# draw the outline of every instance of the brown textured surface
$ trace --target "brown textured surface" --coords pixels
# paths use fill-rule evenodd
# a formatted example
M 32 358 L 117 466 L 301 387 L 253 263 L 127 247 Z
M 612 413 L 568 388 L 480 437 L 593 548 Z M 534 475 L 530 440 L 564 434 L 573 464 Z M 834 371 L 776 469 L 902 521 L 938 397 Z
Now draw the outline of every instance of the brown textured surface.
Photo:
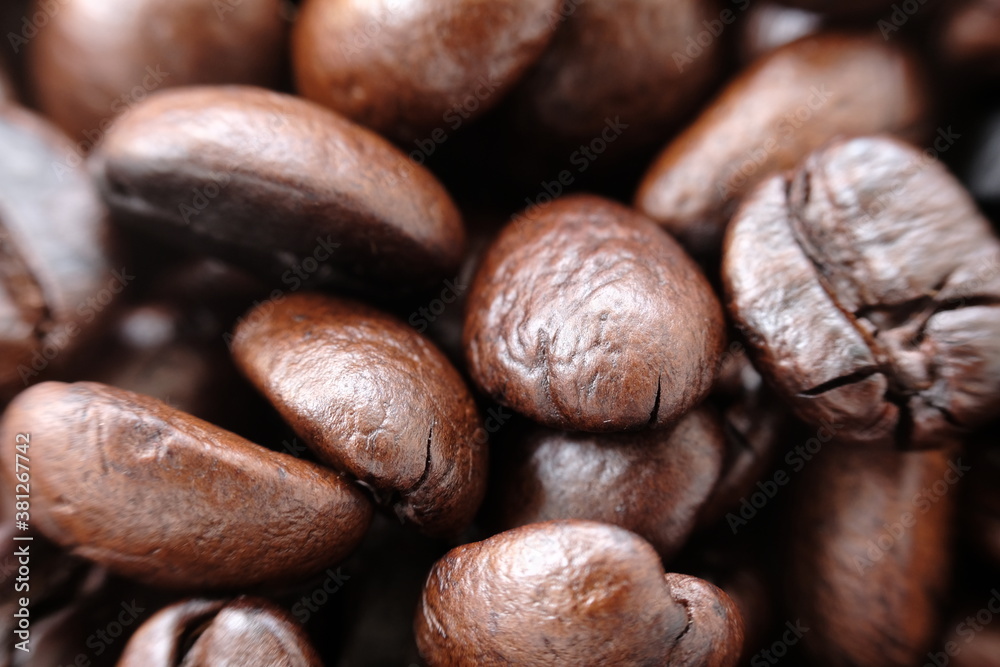
M 641 538 L 620 528 L 587 521 L 559 521 L 525 526 L 452 550 L 431 569 L 416 618 L 417 639 L 421 654 L 431 667 L 495 665 L 670 665 L 674 667 L 702 665 L 734 666 L 742 643 L 742 622 L 729 597 L 712 586 L 681 575 L 665 575 L 654 549 Z
M 160 611 L 139 628 L 128 644 L 117 667 L 320 667 L 322 663 L 300 625 L 283 609 L 264 599 L 242 597 L 232 601 L 192 599 L 176 603 Z
M 367 485 L 381 504 L 390 505 L 397 515 L 433 535 L 455 535 L 469 525 L 484 495 L 488 453 L 473 399 L 461 376 L 430 341 L 402 322 L 360 303 L 314 294 L 300 294 L 260 306 L 246 315 L 235 335 L 233 352 L 238 365 L 320 459 Z
M 90 142 L 104 134 L 113 119 L 156 89 L 197 84 L 240 84 L 275 85 L 285 61 L 287 23 L 281 16 L 281 0 L 249 0 L 209 2 L 197 0 L 58 0 L 55 11 L 46 11 L 47 20 L 27 46 L 29 85 L 40 108 L 76 142 Z
M 560 0 L 307 0 L 302 6 L 294 31 L 293 58 L 296 79 L 300 93 L 388 136 L 409 144 L 412 140 L 427 139 L 434 130 L 453 131 L 471 115 L 477 115 L 496 104 L 543 52 L 558 24 Z
M 619 0 L 614 2 L 569 0 L 562 11 L 568 15 L 559 28 L 552 44 L 520 88 L 518 104 L 528 128 L 568 141 L 588 142 L 601 135 L 608 119 L 619 118 L 627 127 L 622 140 L 631 144 L 664 139 L 664 131 L 690 113 L 705 94 L 721 66 L 721 41 L 713 37 L 707 45 L 698 45 L 693 58 L 685 55 L 690 48 L 689 38 L 697 38 L 702 32 L 728 30 L 738 13 L 737 7 L 711 0 Z M 728 8 L 728 24 L 720 18 Z
M 69 384 L 46 382 L 21 393 L 10 405 L 0 428 L 0 437 L 11 443 L 17 433 L 31 433 L 32 523 L 64 548 L 139 581 L 164 586 L 187 588 L 224 588 L 301 579 L 345 557 L 360 540 L 371 518 L 371 505 L 357 489 L 330 470 L 267 450 L 151 398 L 94 383 Z M 2 457 L 7 483 L 12 483 L 15 449 L 4 447 Z
M 160 93 L 120 120 L 93 156 L 90 164 L 115 218 L 161 236 L 164 240 L 200 251 L 212 251 L 240 261 L 259 273 L 264 263 L 282 272 L 302 257 L 312 256 L 322 243 L 341 245 L 328 251 L 328 265 L 344 271 L 402 283 L 452 276 L 461 262 L 465 237 L 459 212 L 437 180 L 380 137 L 309 101 L 252 87 L 230 86 L 180 89 Z M 194 192 L 218 191 L 198 212 L 180 208 L 197 204 Z
M 106 211 L 85 171 L 66 163 L 72 149 L 61 133 L 37 116 L 16 106 L 0 107 L 0 287 L 0 403 L 25 386 L 37 377 L 36 370 L 50 371 L 50 359 L 60 364 L 85 340 L 105 308 L 91 300 L 109 284 L 112 268 L 109 230 Z
M 994 268 L 1000 256 L 1000 243 L 968 195 L 938 162 L 928 162 L 921 152 L 889 138 L 864 138 L 841 142 L 814 154 L 791 177 L 775 177 L 758 187 L 734 220 L 726 240 L 723 271 L 731 314 L 747 330 L 759 369 L 804 420 L 815 426 L 840 423 L 839 439 L 880 447 L 937 447 L 942 436 L 953 436 L 992 418 L 1000 406 L 1000 275 Z
M 911 667 L 922 663 L 926 653 L 937 636 L 941 603 L 948 588 L 951 555 L 950 530 L 957 490 L 952 484 L 938 497 L 932 485 L 949 480 L 949 459 L 947 450 L 908 453 L 863 451 L 828 447 L 802 473 L 793 503 L 793 515 L 786 534 L 791 541 L 786 587 L 792 616 L 809 628 L 801 640 L 817 666 L 842 667 L 865 665 Z M 902 525 L 907 512 L 914 518 L 910 528 Z M 890 526 L 899 537 L 891 536 L 886 526 Z
M 537 428 L 512 442 L 502 444 L 500 454 L 503 458 L 492 501 L 499 515 L 501 530 L 550 519 L 581 519 L 599 521 L 621 526 L 647 539 L 665 560 L 673 556 L 684 544 L 696 524 L 699 512 L 718 481 L 723 459 L 724 438 L 718 415 L 705 407 L 691 411 L 672 428 L 629 434 L 592 434 L 570 433 Z
M 694 263 L 671 237 L 640 215 L 619 204 L 593 196 L 577 195 L 562 198 L 525 219 L 518 217 L 502 231 L 487 252 L 469 292 L 463 338 L 471 376 L 492 398 L 548 426 L 570 430 L 607 431 L 663 426 L 676 420 L 705 397 L 712 385 L 724 341 L 722 312 L 715 295 Z
M 876 36 L 852 36 L 844 34 L 825 34 L 804 38 L 770 53 L 732 80 L 697 120 L 665 148 L 648 170 L 635 196 L 636 207 L 675 235 L 697 255 L 715 255 L 727 223 L 742 196 L 773 173 L 794 167 L 811 152 L 836 137 L 888 132 L 916 142 L 923 137 L 929 116 L 922 77 L 912 56 Z

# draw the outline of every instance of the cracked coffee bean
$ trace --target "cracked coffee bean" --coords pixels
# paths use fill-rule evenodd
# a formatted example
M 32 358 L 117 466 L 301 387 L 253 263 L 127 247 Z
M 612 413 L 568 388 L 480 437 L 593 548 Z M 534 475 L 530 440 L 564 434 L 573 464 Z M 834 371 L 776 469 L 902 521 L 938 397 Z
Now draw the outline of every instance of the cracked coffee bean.
M 391 507 L 401 520 L 409 521 L 430 535 L 455 536 L 469 525 L 484 495 L 487 466 L 486 436 L 480 428 L 474 399 L 457 371 L 430 341 L 402 322 L 360 303 L 314 294 L 299 294 L 261 305 L 246 315 L 234 336 L 233 353 L 239 367 L 322 461 L 346 473 L 371 490 L 379 504 Z
M 387 136 L 427 153 L 423 144 L 438 145 L 462 125 L 494 106 L 540 56 L 560 23 L 560 0 L 405 0 L 381 2 L 358 2 L 350 0 L 305 0 L 296 23 L 292 50 L 296 80 L 301 94 Z
M 117 667 L 319 667 L 323 664 L 300 625 L 283 609 L 264 599 L 241 597 L 231 601 L 194 599 L 179 602 L 163 609 L 143 624 L 130 640 Z
M 60 132 L 32 113 L 12 105 L 0 109 L 0 233 L 0 405 L 31 382 L 50 376 L 93 336 L 110 311 L 111 298 L 126 287 L 128 269 L 113 270 L 111 263 L 114 252 L 106 210 L 86 172 L 65 162 L 74 149 Z
M 654 665 L 718 667 L 736 665 L 743 643 L 743 622 L 735 605 L 725 593 L 707 582 L 686 575 L 666 574 L 654 549 L 638 536 L 618 527 L 586 521 L 555 521 L 522 527 L 453 549 L 434 565 L 427 580 L 416 619 L 416 636 L 421 655 L 431 667 L 448 666 L 522 665 L 529 667 L 548 665 Z
M 801 638 L 812 665 L 836 667 L 872 666 L 907 667 L 920 664 L 937 636 L 943 601 L 948 590 L 951 561 L 951 529 L 958 490 L 954 486 L 964 474 L 961 459 L 949 460 L 949 449 L 921 452 L 865 451 L 831 447 L 823 450 L 797 478 L 787 535 L 790 541 L 786 589 L 791 614 L 810 629 Z
M 648 170 L 635 196 L 636 208 L 672 233 L 697 257 L 716 258 L 726 226 L 743 196 L 760 182 L 777 172 L 794 167 L 811 152 L 835 138 L 887 132 L 916 142 L 925 135 L 929 109 L 922 72 L 912 54 L 877 37 L 830 33 L 807 37 L 773 51 L 737 76 L 688 128 L 664 149 Z
M 45 3 L 37 3 L 45 18 L 34 38 L 26 44 L 28 84 L 41 110 L 87 151 L 106 133 L 117 115 L 127 112 L 159 88 L 220 83 L 277 85 L 284 63 L 288 24 L 281 14 L 281 0 L 241 0 L 230 2 L 206 2 L 202 0 L 173 0 L 167 4 L 156 0 L 59 0 L 53 12 Z
M 428 171 L 416 165 L 384 139 L 315 104 L 291 96 L 245 86 L 203 87 L 164 91 L 139 105 L 115 124 L 91 158 L 92 171 L 115 218 L 173 244 L 238 262 L 258 273 L 268 266 L 288 284 L 310 266 L 308 278 L 323 279 L 332 271 L 379 280 L 398 287 L 454 275 L 461 261 L 465 237 L 460 216 L 446 191 Z
M 489 247 L 471 287 L 467 304 L 464 343 L 472 379 L 493 399 L 551 428 L 597 432 L 665 426 L 675 421 L 700 402 L 711 389 L 724 344 L 724 325 L 720 304 L 699 269 L 675 241 L 646 218 L 617 203 L 593 196 L 575 195 L 561 198 L 533 214 L 515 217 Z
M 889 138 L 862 138 L 838 143 L 812 155 L 797 171 L 765 182 L 750 196 L 733 222 L 725 244 L 723 274 L 731 314 L 747 334 L 759 369 L 803 420 L 815 427 L 827 423 L 840 425 L 838 440 L 872 447 L 921 448 L 937 447 L 994 417 L 1000 405 L 1000 271 L 990 270 L 1000 260 L 1000 242 L 971 199 L 945 168 L 911 147 Z
M 66 550 L 136 580 L 154 585 L 187 589 L 220 589 L 299 581 L 344 558 L 359 543 L 371 519 L 372 507 L 360 491 L 333 471 L 261 447 L 149 397 L 95 383 L 46 383 L 25 390 L 11 403 L 0 426 L 0 438 L 13 443 L 16 433 L 31 433 L 32 524 Z M 8 447 L 0 452 L 7 481 L 13 487 L 15 449 Z
M 723 461 L 724 437 L 718 414 L 705 407 L 690 412 L 671 428 L 625 434 L 597 434 L 571 433 L 535 428 L 500 447 L 501 465 L 492 502 L 498 515 L 501 530 L 552 519 L 586 519 L 621 526 L 648 540 L 665 560 L 669 560 L 684 544 L 697 524 L 699 513 L 718 482 Z

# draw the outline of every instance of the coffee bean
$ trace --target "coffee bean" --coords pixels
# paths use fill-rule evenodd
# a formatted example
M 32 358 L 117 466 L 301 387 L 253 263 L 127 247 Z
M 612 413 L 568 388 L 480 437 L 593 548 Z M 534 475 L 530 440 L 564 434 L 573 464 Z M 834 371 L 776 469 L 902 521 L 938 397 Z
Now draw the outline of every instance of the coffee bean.
M 723 272 L 732 315 L 744 329 L 756 354 L 757 366 L 804 421 L 814 426 L 840 425 L 836 438 L 873 447 L 929 448 L 993 418 L 1000 402 L 1000 242 L 965 191 L 941 165 L 900 142 L 886 138 L 865 138 L 841 142 L 814 154 L 794 174 L 772 178 L 755 190 L 734 220 L 726 241 Z
M 446 192 L 429 172 L 415 165 L 383 139 L 333 113 L 298 98 L 249 87 L 199 87 L 166 91 L 144 102 L 115 124 L 92 158 L 92 169 L 115 219 L 157 235 L 170 243 L 236 260 L 255 271 L 271 266 L 289 290 L 334 270 L 382 279 L 398 287 L 412 281 L 432 280 L 454 275 L 462 256 L 464 237 L 460 216 Z
M 777 50 L 758 61 L 734 79 L 693 124 L 663 150 L 646 173 L 635 197 L 636 207 L 678 237 L 686 247 L 698 256 L 713 257 L 717 254 L 725 227 L 742 197 L 758 183 L 777 172 L 794 167 L 812 151 L 837 137 L 889 132 L 917 142 L 926 134 L 929 111 L 923 78 L 912 55 L 878 37 L 829 33 L 801 39 Z
M 469 292 L 464 338 L 472 378 L 489 396 L 547 426 L 569 430 L 608 431 L 664 426 L 675 421 L 708 394 L 721 356 L 724 337 L 722 314 L 716 298 L 695 264 L 671 238 L 642 216 L 620 205 L 594 196 L 569 196 L 514 219 L 490 246 Z
M 559 0 L 496 0 L 486 3 L 473 0 L 392 0 L 376 3 L 359 3 L 346 0 L 306 0 L 295 25 L 293 55 L 296 80 L 302 95 L 340 112 L 359 123 L 406 144 L 408 152 L 415 145 L 424 160 L 429 153 L 422 145 L 433 147 L 444 142 L 449 134 L 495 105 L 542 53 L 559 23 Z
M 476 406 L 460 375 L 431 342 L 403 323 L 360 303 L 313 294 L 300 294 L 259 306 L 248 314 L 235 333 L 233 352 L 237 363 L 254 385 L 269 399 L 319 459 L 344 472 L 372 491 L 378 503 L 392 508 L 401 520 L 410 521 L 431 535 L 456 535 L 470 524 L 485 492 L 487 434 L 479 425 Z
M 42 111 L 87 151 L 102 138 L 116 117 L 131 110 L 155 91 L 169 87 L 220 83 L 270 85 L 277 84 L 284 60 L 287 24 L 280 14 L 281 0 L 177 0 L 166 4 L 151 0 L 58 0 L 58 6 L 27 46 L 29 85 Z
M 148 397 L 94 383 L 63 384 L 46 382 L 21 393 L 11 404 L 0 426 L 0 438 L 12 443 L 17 433 L 30 433 L 32 494 L 31 517 L 33 524 L 63 548 L 137 580 L 156 585 L 188 589 L 225 588 L 302 579 L 344 558 L 359 542 L 371 518 L 371 507 L 361 493 L 334 472 L 263 448 Z M 8 483 L 13 484 L 15 449 L 6 446 L 1 454 Z
M 422 656 L 429 665 L 565 665 L 569 664 L 620 665 L 736 665 L 743 642 L 742 620 L 732 600 L 712 584 L 685 575 L 665 574 L 656 552 L 643 539 L 621 528 L 585 521 L 558 521 L 531 525 L 501 533 L 486 540 L 453 549 L 431 569 L 416 619 L 417 642 Z
M 285 610 L 264 599 L 242 597 L 231 601 L 195 599 L 179 602 L 160 611 L 142 626 L 131 639 L 118 665 L 122 667 L 208 667 L 222 665 L 241 665 L 247 667 L 319 667 L 323 664 L 303 630 Z
M 765 0 L 752 3 L 748 8 L 744 19 L 740 24 L 739 47 L 740 59 L 744 64 L 748 64 L 778 48 L 805 36 L 814 34 L 826 26 L 825 16 L 814 11 L 787 6 L 772 0 Z
M 576 434 L 537 428 L 499 447 L 502 463 L 493 498 L 502 529 L 553 519 L 586 519 L 618 525 L 646 538 L 667 561 L 682 547 L 697 523 L 699 512 L 717 484 L 723 461 L 724 438 L 718 415 L 705 407 L 689 412 L 675 427 L 633 434 Z

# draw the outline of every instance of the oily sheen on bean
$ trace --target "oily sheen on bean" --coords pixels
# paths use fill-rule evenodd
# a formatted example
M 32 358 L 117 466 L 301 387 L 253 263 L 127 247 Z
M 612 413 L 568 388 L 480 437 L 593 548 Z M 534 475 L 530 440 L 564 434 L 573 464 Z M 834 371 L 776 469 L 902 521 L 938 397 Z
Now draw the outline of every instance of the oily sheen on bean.
M 446 191 L 428 171 L 416 165 L 384 139 L 330 111 L 299 98 L 247 86 L 203 87 L 168 90 L 150 98 L 116 123 L 92 157 L 91 166 L 104 197 L 116 218 L 170 243 L 236 260 L 256 271 L 269 267 L 279 275 L 309 257 L 313 279 L 330 270 L 382 280 L 398 287 L 454 274 L 461 260 L 465 238 L 460 216 Z M 325 262 L 317 271 L 315 257 Z
M 300 580 L 344 558 L 360 541 L 370 521 L 373 509 L 360 491 L 332 471 L 261 447 L 149 397 L 95 383 L 69 384 L 46 382 L 23 392 L 11 403 L 0 426 L 0 437 L 13 444 L 17 433 L 30 434 L 32 524 L 63 548 L 131 578 L 154 585 L 187 589 L 229 588 Z M 8 484 L 13 488 L 14 447 L 5 447 L 0 454 Z

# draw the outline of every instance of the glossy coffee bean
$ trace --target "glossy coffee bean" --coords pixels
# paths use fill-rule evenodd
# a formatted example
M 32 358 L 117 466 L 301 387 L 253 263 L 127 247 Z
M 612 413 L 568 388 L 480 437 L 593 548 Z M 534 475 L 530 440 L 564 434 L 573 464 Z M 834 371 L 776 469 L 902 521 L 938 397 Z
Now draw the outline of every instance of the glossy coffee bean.
M 809 462 L 797 484 L 787 536 L 791 542 L 786 586 L 791 616 L 810 629 L 800 639 L 813 664 L 821 666 L 877 665 L 907 667 L 920 664 L 935 639 L 948 582 L 951 556 L 950 533 L 963 463 L 950 458 L 947 450 L 902 453 L 852 450 L 830 446 Z
M 516 216 L 489 248 L 468 295 L 464 342 L 471 376 L 490 397 L 547 426 L 569 430 L 610 431 L 664 426 L 676 420 L 707 396 L 714 378 L 724 342 L 723 318 L 716 296 L 695 264 L 672 238 L 642 216 L 621 205 L 593 196 L 567 196 L 528 214 Z
M 166 3 L 149 0 L 60 0 L 56 11 L 46 11 L 47 3 L 38 1 L 35 6 L 48 16 L 43 26 L 25 48 L 28 56 L 29 86 L 41 110 L 87 151 L 107 132 L 115 118 L 133 108 L 154 91 L 168 87 L 211 84 L 253 84 L 265 86 L 276 85 L 284 63 L 287 23 L 281 16 L 281 0 L 241 0 L 237 2 L 204 2 L 200 0 L 176 0 Z
M 443 142 L 442 138 L 496 104 L 543 52 L 560 21 L 559 0 L 380 0 L 372 3 L 355 0 L 307 0 L 302 6 L 294 32 L 293 58 L 297 85 L 302 95 L 329 107 L 366 126 L 409 145 L 413 141 Z
M 816 427 L 829 423 L 841 425 L 837 438 L 873 447 L 919 448 L 940 446 L 941 439 L 953 437 L 992 418 L 1000 406 L 1000 274 L 995 268 L 1000 256 L 1000 241 L 960 184 L 939 164 L 915 149 L 889 138 L 863 138 L 837 143 L 811 156 L 795 173 L 772 178 L 754 191 L 734 220 L 726 241 L 723 271 L 731 314 L 747 333 L 760 370 L 803 420 Z
M 116 219 L 156 235 L 170 243 L 236 260 L 257 272 L 270 267 L 288 285 L 304 278 L 321 278 L 332 270 L 382 279 L 397 286 L 454 275 L 463 255 L 464 233 L 458 211 L 435 178 L 375 134 L 305 100 L 250 87 L 198 87 L 166 91 L 149 99 L 115 124 L 90 161 L 102 192 Z
M 65 549 L 139 581 L 166 587 L 195 588 L 227 588 L 301 579 L 343 559 L 360 540 L 371 518 L 371 505 L 355 487 L 327 469 L 270 451 L 148 397 L 94 383 L 63 384 L 47 382 L 23 392 L 10 404 L 0 427 L 0 436 L 12 443 L 17 433 L 30 433 L 31 481 L 36 492 L 31 497 L 31 519 L 35 526 Z M 1 453 L 9 483 L 13 483 L 15 449 L 8 447 Z
M 283 609 L 264 599 L 242 597 L 231 601 L 195 599 L 179 602 L 163 609 L 143 624 L 130 640 L 117 667 L 320 667 L 322 663 L 300 625 Z
M 894 43 L 887 43 L 880 37 L 829 33 L 804 38 L 770 53 L 736 77 L 699 117 L 658 156 L 642 180 L 635 198 L 636 207 L 680 239 L 695 255 L 716 256 L 726 225 L 743 196 L 758 183 L 777 172 L 794 167 L 811 152 L 837 137 L 887 132 L 918 142 L 927 130 L 928 107 L 923 78 L 914 58 Z
M 244 317 L 233 338 L 233 353 L 237 363 L 254 385 L 268 398 L 318 458 L 371 489 L 378 503 L 391 507 L 401 520 L 407 520 L 431 535 L 455 535 L 469 525 L 484 495 L 487 466 L 486 433 L 479 426 L 476 406 L 460 375 L 431 342 L 403 323 L 361 303 L 314 294 L 297 294 L 258 306 Z
M 503 462 L 492 499 L 503 529 L 554 519 L 587 519 L 621 526 L 647 539 L 665 560 L 673 556 L 684 544 L 697 523 L 699 512 L 718 482 L 723 462 L 724 437 L 718 415 L 705 407 L 688 412 L 673 428 L 630 434 L 590 434 L 561 432 L 538 428 L 500 447 Z
M 715 39 L 712 33 L 722 31 L 735 22 L 739 9 L 711 0 L 618 0 L 614 2 L 567 1 L 561 10 L 566 16 L 551 45 L 518 92 L 518 106 L 527 130 L 566 141 L 589 143 L 603 135 L 607 140 L 609 120 L 621 129 L 621 138 L 613 141 L 635 145 L 648 141 L 662 141 L 671 127 L 696 108 L 721 68 L 723 39 Z
M 656 552 L 641 538 L 620 528 L 584 520 L 532 524 L 453 549 L 431 569 L 417 615 L 416 632 L 421 655 L 431 667 L 442 665 L 652 665 L 736 665 L 743 640 L 742 618 L 727 594 L 708 583 L 685 575 L 665 574 Z
M 94 332 L 112 309 L 111 304 L 128 285 L 130 269 L 111 264 L 113 252 L 107 213 L 87 173 L 65 161 L 73 151 L 62 134 L 34 114 L 13 105 L 0 107 L 0 230 L 0 404 L 28 384 L 53 375 L 53 371 L 66 363 Z

